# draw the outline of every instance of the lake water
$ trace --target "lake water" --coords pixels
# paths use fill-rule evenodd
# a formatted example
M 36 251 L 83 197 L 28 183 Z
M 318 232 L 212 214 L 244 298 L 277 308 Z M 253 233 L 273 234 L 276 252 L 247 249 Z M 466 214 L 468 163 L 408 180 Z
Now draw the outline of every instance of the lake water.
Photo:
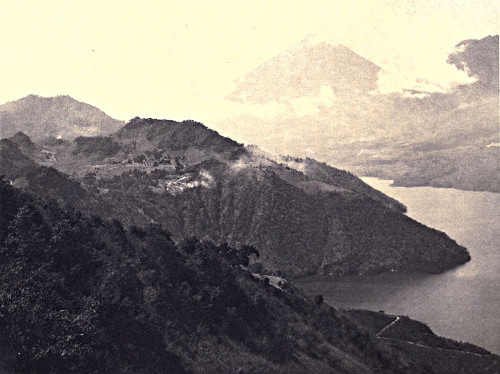
M 318 276 L 300 279 L 297 283 L 309 294 L 320 293 L 324 295 L 325 301 L 334 306 L 379 310 L 392 314 L 402 314 L 427 323 L 436 334 L 476 344 L 500 355 L 500 193 L 463 191 L 452 189 L 425 187 L 408 188 L 402 187 L 391 187 L 391 181 L 369 178 L 362 178 L 365 182 L 404 203 L 408 209 L 407 215 L 429 226 L 445 232 L 452 238 L 469 250 L 472 260 L 467 264 L 439 275 L 405 274 L 392 273 L 369 276 L 338 277 Z

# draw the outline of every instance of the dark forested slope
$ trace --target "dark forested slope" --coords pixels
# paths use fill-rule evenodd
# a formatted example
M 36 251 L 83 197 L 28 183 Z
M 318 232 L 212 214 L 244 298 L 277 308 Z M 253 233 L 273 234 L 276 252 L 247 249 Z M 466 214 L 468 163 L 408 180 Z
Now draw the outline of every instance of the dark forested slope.
M 321 297 L 312 302 L 286 281 L 252 275 L 246 268 L 250 256 L 255 254 L 255 248 L 243 246 L 238 249 L 190 239 L 176 245 L 168 232 L 156 225 L 125 228 L 118 220 L 103 220 L 97 216 L 88 217 L 74 210 L 62 209 L 54 202 L 41 200 L 22 192 L 0 179 L 0 326 L 2 333 L 0 344 L 0 373 L 100 373 L 109 372 L 132 373 L 244 373 L 485 373 L 498 367 L 498 357 L 476 347 L 455 343 L 449 352 L 450 342 L 433 337 L 432 346 L 415 353 L 410 342 L 415 338 L 411 331 L 399 330 L 395 339 L 382 339 L 375 333 L 391 318 L 381 315 L 340 311 L 321 303 Z M 455 357 L 451 364 L 442 359 L 451 354 Z

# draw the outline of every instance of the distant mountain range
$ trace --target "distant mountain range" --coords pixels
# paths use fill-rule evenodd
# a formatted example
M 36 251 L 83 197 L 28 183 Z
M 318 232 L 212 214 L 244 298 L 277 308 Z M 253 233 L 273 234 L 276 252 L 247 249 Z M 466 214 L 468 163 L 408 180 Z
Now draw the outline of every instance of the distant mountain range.
M 341 45 L 333 45 L 327 42 L 315 43 L 306 40 L 259 66 L 235 82 L 235 89 L 227 98 L 238 102 L 261 105 L 278 103 L 286 107 L 286 111 L 275 116 L 261 118 L 255 115 L 227 118 L 217 124 L 219 129 L 230 136 L 259 145 L 274 152 L 297 155 L 307 155 L 362 175 L 393 179 L 397 185 L 449 187 L 470 190 L 484 190 L 500 192 L 499 147 L 498 72 L 498 35 L 476 40 L 469 40 L 458 43 L 456 52 L 449 55 L 448 62 L 476 79 L 475 83 L 455 87 L 445 93 L 431 93 L 407 89 L 404 94 L 381 94 L 377 92 L 377 75 L 382 69 Z
M 68 139 L 73 139 L 79 136 L 90 136 L 108 134 L 113 132 L 120 128 L 124 123 L 110 117 L 96 107 L 78 101 L 68 96 L 44 97 L 30 95 L 19 100 L 0 105 L 0 138 L 10 137 L 18 132 L 22 132 L 34 139 L 38 140 L 50 137 Z
M 78 137 L 73 142 L 50 139 L 34 144 L 26 135 L 18 134 L 0 143 L 0 171 L 16 186 L 45 198 L 53 198 L 65 205 L 72 205 L 86 212 L 119 219 L 125 223 L 142 226 L 154 222 L 165 226 L 177 240 L 194 235 L 200 238 L 237 246 L 247 244 L 255 245 L 261 252 L 260 263 L 269 270 L 289 275 L 374 273 L 384 271 L 406 271 L 439 272 L 469 260 L 468 252 L 442 233 L 427 228 L 404 215 L 405 208 L 398 202 L 373 189 L 351 174 L 311 159 L 302 159 L 266 154 L 253 147 L 246 147 L 213 131 L 194 121 L 175 122 L 135 118 L 113 135 L 96 137 Z
M 377 90 L 381 68 L 342 45 L 306 40 L 256 68 L 235 82 L 235 90 L 226 98 L 239 103 L 255 105 L 279 104 L 283 111 L 271 117 L 248 114 L 240 116 L 226 116 L 215 124 L 217 129 L 234 139 L 259 146 L 274 153 L 291 155 L 299 158 L 310 157 L 362 176 L 371 176 L 394 180 L 395 185 L 447 187 L 469 190 L 500 192 L 499 154 L 500 150 L 500 123 L 498 105 L 498 35 L 476 40 L 466 40 L 457 44 L 457 50 L 449 56 L 447 62 L 476 79 L 475 83 L 457 86 L 444 93 L 431 93 L 415 90 L 407 90 L 402 94 L 380 94 Z M 79 136 L 109 135 L 125 124 L 111 118 L 97 108 L 65 96 L 46 98 L 32 95 L 0 106 L 0 137 L 10 137 L 20 130 L 37 141 L 49 137 L 73 140 Z
M 228 97 L 235 100 L 263 103 L 271 101 L 281 101 L 286 98 L 297 98 L 318 95 L 322 86 L 330 87 L 335 94 L 342 93 L 351 94 L 355 92 L 367 94 L 377 89 L 378 74 L 381 68 L 358 55 L 342 45 L 334 45 L 327 42 L 312 43 L 306 39 L 296 46 L 286 51 L 254 69 L 236 82 L 236 90 Z

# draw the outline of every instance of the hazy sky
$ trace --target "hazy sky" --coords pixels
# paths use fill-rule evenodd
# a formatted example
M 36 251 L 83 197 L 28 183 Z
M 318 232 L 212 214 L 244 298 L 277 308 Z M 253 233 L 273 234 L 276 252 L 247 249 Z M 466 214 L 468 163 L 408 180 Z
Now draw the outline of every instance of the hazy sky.
M 171 118 L 191 118 L 208 121 L 241 109 L 221 99 L 232 90 L 233 81 L 261 63 L 296 44 L 311 34 L 340 43 L 385 69 L 380 81 L 383 92 L 412 87 L 418 81 L 436 89 L 446 89 L 452 81 L 463 81 L 467 76 L 445 63 L 447 55 L 459 41 L 498 33 L 498 6 L 496 0 L 423 0 L 234 1 L 84 1 L 0 0 L 0 103 L 20 98 L 31 93 L 46 96 L 65 94 L 97 106 L 116 118 L 127 119 L 136 116 Z

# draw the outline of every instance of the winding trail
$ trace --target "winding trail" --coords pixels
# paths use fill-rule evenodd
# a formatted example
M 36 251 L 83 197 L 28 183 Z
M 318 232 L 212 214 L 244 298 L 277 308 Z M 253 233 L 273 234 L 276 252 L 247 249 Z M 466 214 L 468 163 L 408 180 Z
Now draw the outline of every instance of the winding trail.
M 433 347 L 405 340 L 394 338 L 384 337 L 380 335 L 397 323 L 401 318 L 400 316 L 391 316 L 396 318 L 393 321 L 381 329 L 375 336 L 380 339 L 390 340 L 394 340 L 406 343 L 415 346 L 428 349 L 451 352 L 456 352 L 462 354 L 467 354 L 482 357 L 494 357 L 494 355 L 488 354 L 481 354 L 468 351 L 460 350 L 445 348 Z M 496 363 L 495 360 L 492 365 Z
M 386 330 L 392 326 L 399 321 L 401 317 L 400 316 L 396 316 L 394 320 L 389 324 L 387 325 L 378 332 L 375 336 L 379 338 L 383 338 L 379 336 Z M 391 339 L 389 338 L 385 338 L 386 339 Z

